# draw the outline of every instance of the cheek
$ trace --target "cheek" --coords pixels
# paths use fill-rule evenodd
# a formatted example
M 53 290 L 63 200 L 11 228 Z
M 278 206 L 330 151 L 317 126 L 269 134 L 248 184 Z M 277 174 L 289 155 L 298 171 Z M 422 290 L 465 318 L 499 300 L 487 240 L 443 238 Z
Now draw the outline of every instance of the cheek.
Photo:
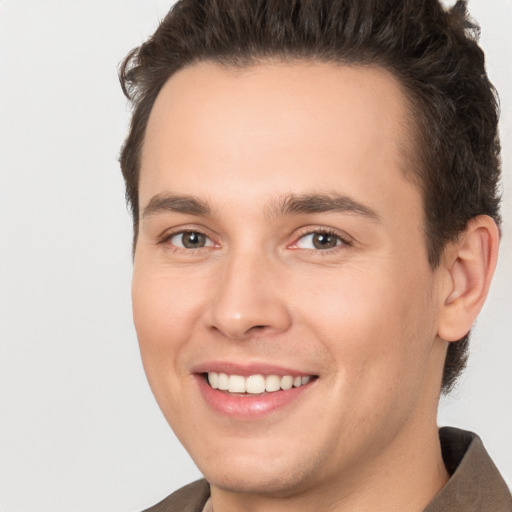
M 432 316 L 429 311 L 429 273 L 421 269 L 416 269 L 413 277 L 406 267 L 374 265 L 363 270 L 347 268 L 339 270 L 322 280 L 325 286 L 312 285 L 311 280 L 304 278 L 300 286 L 301 292 L 292 290 L 288 295 L 297 299 L 297 315 L 308 330 L 314 330 L 339 370 L 350 375 L 350 383 L 363 378 L 366 383 L 373 380 L 367 378 L 374 373 L 374 383 L 396 382 L 413 375 L 428 357 L 429 345 L 429 332 L 433 330 Z
M 187 346 L 198 320 L 197 307 L 198 295 L 192 292 L 190 284 L 186 278 L 171 275 L 166 269 L 156 270 L 154 265 L 134 267 L 132 285 L 132 298 L 133 316 L 143 364 L 147 379 L 157 403 L 172 428 L 176 430 L 176 419 L 187 416 L 187 401 L 183 399 L 182 386 L 190 377 L 184 362 Z
M 171 370 L 174 375 L 180 373 L 180 364 L 179 355 L 182 348 L 190 337 L 191 332 L 197 322 L 198 314 L 197 310 L 198 294 L 193 292 L 193 287 L 180 281 L 188 281 L 165 272 L 147 272 L 136 267 L 134 271 L 132 286 L 132 298 L 133 316 L 144 366 L 149 379 L 157 372 L 164 372 L 169 376 Z

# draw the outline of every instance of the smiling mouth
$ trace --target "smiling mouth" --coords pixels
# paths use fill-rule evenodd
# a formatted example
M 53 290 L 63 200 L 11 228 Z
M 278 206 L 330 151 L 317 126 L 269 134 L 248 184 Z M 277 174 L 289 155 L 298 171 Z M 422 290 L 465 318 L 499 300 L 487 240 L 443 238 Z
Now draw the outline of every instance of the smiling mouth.
M 273 393 L 279 391 L 284 391 L 304 386 L 317 378 L 315 375 L 295 376 L 287 375 L 282 376 L 276 375 L 267 375 L 257 374 L 248 376 L 232 375 L 220 372 L 208 372 L 203 375 L 211 388 L 229 393 L 251 395 L 260 395 L 264 393 Z

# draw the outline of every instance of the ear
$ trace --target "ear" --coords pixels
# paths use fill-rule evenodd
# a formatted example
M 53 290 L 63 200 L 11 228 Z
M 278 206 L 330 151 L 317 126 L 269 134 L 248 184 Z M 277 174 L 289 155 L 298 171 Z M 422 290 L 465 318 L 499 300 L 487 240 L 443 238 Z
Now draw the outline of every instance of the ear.
M 466 335 L 471 328 L 486 299 L 496 265 L 499 243 L 499 231 L 493 219 L 485 215 L 481 215 L 472 219 L 468 224 L 466 229 L 457 241 L 453 242 L 445 249 L 441 263 L 444 276 L 443 284 L 441 313 L 439 317 L 438 336 L 445 341 L 457 341 Z

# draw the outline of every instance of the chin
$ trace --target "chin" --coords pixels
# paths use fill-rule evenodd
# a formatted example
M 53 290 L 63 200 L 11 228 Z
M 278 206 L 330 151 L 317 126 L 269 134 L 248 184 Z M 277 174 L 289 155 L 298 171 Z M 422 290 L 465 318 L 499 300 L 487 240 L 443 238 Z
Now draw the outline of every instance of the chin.
M 213 486 L 230 493 L 241 494 L 255 495 L 279 498 L 285 498 L 303 491 L 310 480 L 306 474 L 298 468 L 293 470 L 289 468 L 277 468 L 271 464 L 265 467 L 251 465 L 250 467 L 233 464 L 233 467 L 227 470 L 219 468 L 207 470 L 203 473 L 207 481 Z
M 285 451 L 262 446 L 256 441 L 249 451 L 243 452 L 243 447 L 239 446 L 221 450 L 206 457 L 191 453 L 194 461 L 208 482 L 213 486 L 228 492 L 282 498 L 297 494 L 314 484 L 315 476 L 319 476 L 323 466 L 320 458 L 315 462 L 316 458 L 308 457 L 298 446 L 289 448 Z M 297 456 L 302 453 L 302 457 Z

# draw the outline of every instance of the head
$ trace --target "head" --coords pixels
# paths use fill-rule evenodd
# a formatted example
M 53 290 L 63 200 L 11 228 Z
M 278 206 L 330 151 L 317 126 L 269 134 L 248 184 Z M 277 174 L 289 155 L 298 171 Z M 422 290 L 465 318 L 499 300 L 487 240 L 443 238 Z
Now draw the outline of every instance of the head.
M 440 340 L 437 328 L 445 303 L 459 292 L 447 293 L 448 282 L 472 282 L 462 271 L 446 272 L 447 262 L 459 244 L 477 244 L 482 215 L 499 222 L 497 187 L 499 175 L 496 96 L 485 74 L 483 54 L 475 41 L 476 29 L 469 23 L 461 1 L 448 13 L 436 1 L 328 0 L 209 0 L 183 0 L 176 4 L 152 37 L 127 57 L 121 68 L 122 85 L 134 105 L 132 123 L 120 159 L 133 214 L 135 258 L 134 313 L 146 371 L 161 408 L 193 456 L 203 433 L 193 425 L 208 420 L 209 408 L 197 405 L 197 418 L 184 403 L 197 397 L 183 383 L 197 381 L 207 403 L 210 389 L 201 379 L 205 373 L 244 373 L 277 361 L 267 372 L 311 378 L 309 397 L 320 389 L 331 390 L 290 417 L 306 425 L 310 417 L 323 417 L 339 407 L 340 414 L 319 428 L 316 460 L 334 464 L 345 456 L 345 468 L 393 443 L 398 429 L 428 419 L 413 411 L 453 385 L 465 362 L 469 327 L 463 333 L 446 320 L 444 332 L 460 332 Z M 276 467 L 287 457 L 278 448 L 289 433 L 276 412 L 258 422 L 240 423 L 214 418 L 211 430 L 227 432 L 238 452 L 240 467 L 254 468 L 252 455 L 272 444 Z M 232 447 L 205 438 L 219 458 Z M 304 471 L 303 482 L 322 472 L 313 461 Z M 248 361 L 249 367 L 230 369 L 228 360 Z M 300 446 L 308 446 L 308 431 L 296 435 Z M 354 451 L 341 456 L 337 442 L 343 447 L 355 446 Z M 363 432 L 358 442 L 349 431 Z
M 218 0 L 210 2 L 181 1 L 176 4 L 150 39 L 127 56 L 121 68 L 120 77 L 123 88 L 134 108 L 130 131 L 122 150 L 120 161 L 133 218 L 134 246 L 137 242 L 139 218 L 139 185 L 140 161 L 148 119 L 159 92 L 170 77 L 185 66 L 204 61 L 242 69 L 269 59 L 293 60 L 382 67 L 395 76 L 409 101 L 413 148 L 408 176 L 421 189 L 425 219 L 425 240 L 430 264 L 435 268 L 447 243 L 462 234 L 469 220 L 481 214 L 489 215 L 500 225 L 498 188 L 500 174 L 497 96 L 486 75 L 483 54 L 476 41 L 478 31 L 468 18 L 464 2 L 459 2 L 448 12 L 435 0 L 416 2 L 399 2 L 374 0 L 356 1 L 255 2 L 251 0 L 233 2 Z M 448 348 L 442 384 L 444 392 L 450 391 L 466 364 L 469 333 Z

